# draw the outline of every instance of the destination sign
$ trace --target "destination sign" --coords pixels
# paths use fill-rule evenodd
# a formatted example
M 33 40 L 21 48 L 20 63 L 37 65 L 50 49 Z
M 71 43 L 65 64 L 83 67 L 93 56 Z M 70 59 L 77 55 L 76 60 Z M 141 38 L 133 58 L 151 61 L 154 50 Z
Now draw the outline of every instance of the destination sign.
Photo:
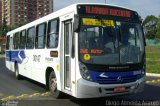
M 112 20 L 101 19 L 89 18 L 82 18 L 83 25 L 89 25 L 102 26 L 107 26 L 114 27 L 115 25 L 114 26 L 114 21 Z
M 135 12 L 127 9 L 126 9 L 118 7 L 111 6 L 101 5 L 79 5 L 78 8 L 78 13 L 82 15 L 86 15 L 86 14 L 90 15 L 88 14 L 95 15 L 109 16 L 116 17 L 120 17 L 129 18 L 133 18 L 133 13 Z
M 115 16 L 126 17 L 131 17 L 131 11 L 119 9 L 105 8 L 90 6 L 86 6 L 86 13 L 98 14 L 107 15 Z

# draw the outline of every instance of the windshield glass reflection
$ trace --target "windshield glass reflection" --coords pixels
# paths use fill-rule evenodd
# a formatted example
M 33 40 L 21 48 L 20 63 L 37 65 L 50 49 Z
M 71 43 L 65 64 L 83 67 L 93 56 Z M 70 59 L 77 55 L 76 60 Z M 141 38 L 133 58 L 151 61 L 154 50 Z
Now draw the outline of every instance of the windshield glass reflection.
M 141 28 L 140 24 L 135 23 L 131 23 L 116 21 L 114 26 L 110 26 L 94 25 L 83 25 L 79 33 L 79 46 L 80 56 L 80 60 L 85 63 L 96 64 L 102 64 L 111 65 L 124 64 L 139 63 L 142 61 L 142 57 L 144 52 L 143 37 Z

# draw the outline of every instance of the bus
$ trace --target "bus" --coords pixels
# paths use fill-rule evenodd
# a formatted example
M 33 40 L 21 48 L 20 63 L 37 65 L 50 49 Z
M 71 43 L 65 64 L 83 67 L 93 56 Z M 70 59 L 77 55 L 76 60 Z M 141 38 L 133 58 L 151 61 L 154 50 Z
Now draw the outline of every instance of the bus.
M 15 73 L 15 77 L 18 79 L 25 77 L 44 84 L 55 98 L 60 98 L 64 93 L 77 98 L 91 98 L 111 96 L 137 93 L 143 91 L 145 83 L 146 74 L 145 68 L 146 64 L 145 59 L 145 44 L 141 18 L 136 11 L 127 8 L 109 4 L 83 3 L 77 3 L 64 8 L 27 24 L 7 33 L 6 54 L 6 67 Z

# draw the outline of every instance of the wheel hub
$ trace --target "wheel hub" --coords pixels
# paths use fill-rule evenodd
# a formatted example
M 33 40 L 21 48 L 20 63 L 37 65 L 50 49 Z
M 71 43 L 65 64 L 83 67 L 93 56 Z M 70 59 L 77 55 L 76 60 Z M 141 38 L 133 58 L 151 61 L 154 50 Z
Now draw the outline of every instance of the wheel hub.
M 51 89 L 52 91 L 56 91 L 57 87 L 57 83 L 56 78 L 52 78 L 51 81 Z

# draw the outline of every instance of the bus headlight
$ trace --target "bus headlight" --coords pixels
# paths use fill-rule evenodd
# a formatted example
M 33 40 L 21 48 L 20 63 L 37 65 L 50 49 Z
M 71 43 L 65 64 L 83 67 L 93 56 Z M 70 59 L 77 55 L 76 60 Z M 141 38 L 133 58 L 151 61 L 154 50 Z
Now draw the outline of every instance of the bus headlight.
M 83 63 L 79 62 L 80 72 L 81 75 L 83 79 L 90 81 L 92 81 L 92 79 L 87 68 Z

